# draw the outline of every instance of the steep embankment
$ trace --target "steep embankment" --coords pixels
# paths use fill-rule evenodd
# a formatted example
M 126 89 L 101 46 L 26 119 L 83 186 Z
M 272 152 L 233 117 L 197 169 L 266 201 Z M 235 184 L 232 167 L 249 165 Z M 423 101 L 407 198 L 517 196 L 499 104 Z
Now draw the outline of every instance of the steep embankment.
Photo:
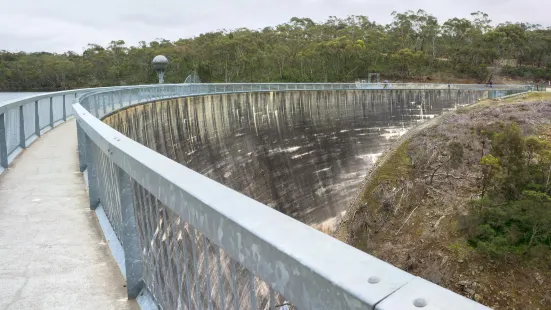
M 448 114 L 432 121 L 403 138 L 394 149 L 381 158 L 365 186 L 358 203 L 349 210 L 336 232 L 337 237 L 358 248 L 413 273 L 496 309 L 551 309 L 551 181 L 551 94 L 537 93 L 501 101 L 486 101 Z

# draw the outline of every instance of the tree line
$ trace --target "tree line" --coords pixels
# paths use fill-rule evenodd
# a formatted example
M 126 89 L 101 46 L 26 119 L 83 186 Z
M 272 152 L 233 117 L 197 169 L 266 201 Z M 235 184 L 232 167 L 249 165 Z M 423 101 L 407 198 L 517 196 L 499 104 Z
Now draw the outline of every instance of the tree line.
M 473 12 L 469 18 L 453 18 L 441 23 L 430 13 L 421 11 L 392 12 L 392 22 L 385 25 L 374 22 L 365 16 L 333 17 L 319 24 L 308 18 L 292 18 L 289 22 L 272 27 L 256 30 L 244 28 L 204 33 L 196 37 L 172 41 L 161 39 L 147 43 L 142 41 L 136 46 L 129 46 L 122 40 L 113 41 L 107 46 L 89 44 L 81 55 L 71 51 L 61 54 L 43 52 L 33 53 L 0 51 L 0 90 L 5 91 L 71 89 L 69 88 L 156 83 L 156 76 L 151 66 L 151 60 L 157 53 L 169 57 L 170 63 L 164 79 L 170 83 L 181 83 L 190 72 L 196 71 L 204 82 L 350 82 L 368 77 L 369 73 L 380 73 L 383 79 L 399 81 L 468 79 L 474 82 L 488 82 L 495 73 L 536 81 L 551 79 L 551 27 L 545 29 L 540 25 L 510 22 L 494 25 L 487 13 Z

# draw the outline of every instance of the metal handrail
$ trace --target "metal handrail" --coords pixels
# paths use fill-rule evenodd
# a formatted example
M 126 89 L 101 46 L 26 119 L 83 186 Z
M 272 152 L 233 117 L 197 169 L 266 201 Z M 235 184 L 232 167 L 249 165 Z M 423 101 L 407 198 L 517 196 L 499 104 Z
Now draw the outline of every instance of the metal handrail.
M 90 187 L 89 191 L 91 206 L 93 210 L 102 204 L 118 204 L 118 212 L 126 214 L 116 231 L 120 231 L 120 239 L 124 249 L 129 295 L 135 297 L 136 291 L 142 290 L 141 269 L 141 249 L 136 239 L 139 219 L 134 211 L 136 202 L 128 193 L 138 184 L 169 210 L 185 221 L 252 274 L 258 277 L 300 309 L 416 309 L 428 304 L 429 309 L 488 309 L 478 303 L 401 270 L 339 241 L 210 179 L 138 143 L 105 124 L 99 118 L 128 106 L 166 98 L 234 92 L 243 92 L 299 90 L 335 90 L 358 89 L 356 84 L 197 84 L 146 86 L 104 91 L 83 95 L 73 106 L 77 120 L 81 169 L 87 169 Z M 101 192 L 111 191 L 110 197 L 119 197 L 118 201 L 100 201 Z M 501 90 L 523 91 L 527 88 L 512 86 Z M 127 102 L 115 102 L 116 96 L 127 98 Z M 108 178 L 111 184 L 103 184 L 97 180 Z
M 14 99 L 0 102 L 0 114 L 2 114 L 6 111 L 10 109 L 16 108 L 23 105 L 45 99 L 48 99 L 52 97 L 56 97 L 66 95 L 73 95 L 77 94 L 90 93 L 98 91 L 105 90 L 121 89 L 127 87 L 137 87 L 135 86 L 116 86 L 114 87 L 85 88 L 81 89 L 68 90 L 53 92 L 47 92 L 42 94 L 29 96 L 27 97 Z

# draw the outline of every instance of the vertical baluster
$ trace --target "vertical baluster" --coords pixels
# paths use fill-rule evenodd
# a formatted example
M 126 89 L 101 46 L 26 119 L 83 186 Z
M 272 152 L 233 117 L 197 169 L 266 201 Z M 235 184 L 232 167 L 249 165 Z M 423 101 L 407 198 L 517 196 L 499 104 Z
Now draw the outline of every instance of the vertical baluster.
M 230 260 L 231 270 L 231 276 L 233 292 L 234 300 L 234 310 L 239 310 L 239 299 L 237 283 L 236 276 L 236 267 L 237 263 L 233 258 Z
M 210 274 L 209 257 L 208 243 L 207 239 L 203 234 L 202 236 L 204 253 L 205 267 L 206 284 L 207 288 L 206 291 L 208 306 L 209 310 L 212 310 L 213 306 L 212 305 L 211 291 Z
M 23 149 L 27 148 L 26 147 L 25 126 L 24 113 L 24 109 L 22 104 L 19 108 L 20 120 L 19 119 L 20 139 L 19 146 Z
M 112 93 L 110 95 L 111 108 L 111 112 L 115 111 L 115 95 L 116 94 Z
M 269 309 L 275 309 L 276 304 L 275 299 L 275 294 L 273 289 L 270 285 L 269 290 Z
M 256 303 L 255 284 L 255 279 L 254 274 L 250 271 L 248 271 L 249 275 L 250 283 L 250 293 L 251 309 L 257 309 Z
M 183 287 L 183 283 L 185 275 L 182 270 L 182 256 L 180 251 L 179 240 L 178 241 L 180 227 L 178 224 L 181 220 L 180 218 L 176 218 L 171 225 L 172 235 L 171 241 L 172 245 L 170 248 L 169 256 L 174 258 L 175 262 L 174 265 L 176 269 L 176 278 L 178 282 L 177 289 L 177 303 L 176 305 L 177 309 L 184 309 L 183 294 L 184 294 Z
M 169 300 L 169 295 L 167 287 L 169 282 L 166 280 L 165 271 L 167 265 L 163 253 L 163 235 L 164 231 L 163 227 L 163 223 L 166 222 L 166 218 L 162 217 L 160 210 L 161 206 L 158 201 L 152 194 L 146 195 L 149 199 L 152 210 L 151 211 L 156 225 L 152 227 L 156 229 L 154 232 L 154 241 L 155 248 L 156 262 L 157 266 L 163 266 L 156 268 L 157 278 L 157 282 L 159 287 L 160 293 L 164 293 L 164 296 L 160 296 L 160 294 L 156 295 L 165 306 Z M 164 301 L 162 298 L 164 297 Z
M 35 101 L 35 135 L 38 137 L 40 137 L 41 133 L 39 111 L 39 101 Z
M 143 288 L 143 273 L 141 257 L 141 248 L 139 238 L 137 221 L 130 177 L 119 167 L 113 166 L 117 171 L 117 181 L 122 217 L 122 228 L 121 241 L 124 251 L 126 272 L 127 288 L 127 294 L 129 299 L 135 299 Z
M 54 127 L 54 123 L 53 108 L 53 97 L 50 97 L 50 104 L 49 108 L 50 107 L 49 111 L 50 115 L 50 126 L 53 130 Z
M 146 216 L 146 204 L 142 187 L 135 182 L 131 182 L 133 187 L 133 192 L 135 207 L 136 214 L 139 230 L 138 228 L 139 238 L 144 242 L 141 244 L 142 248 L 142 258 L 143 262 L 142 269 L 142 277 L 145 285 L 149 279 L 151 272 L 147 265 L 148 265 L 149 256 L 150 250 L 150 240 Z
M 147 191 L 140 186 L 140 195 L 142 203 L 143 209 L 143 213 L 142 217 L 144 220 L 144 226 L 146 237 L 147 243 L 143 245 L 147 247 L 148 263 L 148 273 L 147 275 L 150 282 L 151 288 L 150 286 L 151 292 L 154 296 L 159 296 L 160 293 L 156 291 L 160 289 L 158 283 L 160 282 L 159 279 L 158 268 L 154 268 L 157 260 L 157 246 L 155 234 L 156 228 L 154 223 L 156 221 L 153 210 L 154 206 L 152 205 L 151 196 Z
M 106 99 L 105 96 L 106 95 L 102 96 L 102 104 L 103 116 L 107 115 L 106 114 L 106 101 L 107 97 Z
M 221 251 L 220 249 L 217 245 L 216 247 L 218 271 L 219 292 L 220 300 L 220 304 L 219 309 L 225 309 L 225 300 L 224 289 L 222 272 L 221 257 Z
M 99 112 L 98 103 L 98 99 L 96 97 L 98 96 L 94 96 L 92 97 L 93 101 L 95 114 L 94 116 L 98 118 L 99 118 Z
M 191 240 L 192 256 L 193 260 L 194 274 L 196 293 L 196 299 L 197 309 L 202 309 L 201 304 L 201 295 L 199 279 L 197 256 L 197 249 L 195 229 L 192 227 L 190 227 L 190 236 Z
M 184 261 L 184 275 L 186 283 L 186 291 L 188 302 L 188 308 L 189 310 L 193 309 L 193 305 L 191 295 L 191 289 L 192 291 L 190 280 L 190 272 L 188 266 L 189 260 L 189 256 L 187 248 L 186 239 L 186 233 L 185 226 L 182 222 L 182 249 Z M 190 230 L 194 228 L 187 227 L 190 229 Z
M 0 114 L 0 166 L 4 168 L 8 168 L 8 153 L 7 146 L 7 132 L 5 126 L 5 113 L 1 113 L 3 114 Z
M 66 95 L 63 95 L 63 121 L 66 121 L 67 119 L 66 103 Z
M 170 230 L 170 225 L 166 210 L 166 207 L 163 207 L 160 214 L 162 217 L 162 221 L 160 224 L 160 231 L 167 236 L 163 241 L 161 236 L 161 246 L 160 250 L 165 273 L 164 277 L 165 281 L 165 290 L 167 298 L 167 302 L 174 302 L 170 297 L 174 297 L 174 290 L 175 284 L 174 284 L 172 275 L 173 269 L 170 253 L 170 247 L 171 239 L 169 231 Z M 169 306 L 173 306 L 170 303 Z

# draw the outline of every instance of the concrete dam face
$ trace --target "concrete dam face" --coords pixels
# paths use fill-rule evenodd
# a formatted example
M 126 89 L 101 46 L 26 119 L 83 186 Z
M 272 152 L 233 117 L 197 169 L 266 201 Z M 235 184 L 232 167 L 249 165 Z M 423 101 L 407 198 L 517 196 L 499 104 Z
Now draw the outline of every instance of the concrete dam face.
M 456 90 L 366 90 L 300 91 L 241 93 L 195 96 L 154 102 L 128 108 L 106 117 L 104 121 L 122 133 L 156 151 L 206 176 L 303 222 L 312 225 L 334 218 L 349 207 L 374 161 L 393 141 L 417 124 L 442 113 L 487 97 L 488 91 Z

